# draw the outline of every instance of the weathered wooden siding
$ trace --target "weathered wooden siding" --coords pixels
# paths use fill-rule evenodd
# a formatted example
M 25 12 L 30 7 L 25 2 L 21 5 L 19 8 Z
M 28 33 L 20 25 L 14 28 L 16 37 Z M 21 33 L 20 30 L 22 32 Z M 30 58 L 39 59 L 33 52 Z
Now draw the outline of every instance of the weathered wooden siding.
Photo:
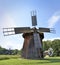
M 31 59 L 33 58 L 33 59 L 42 58 L 43 57 L 43 51 L 42 51 L 42 48 L 35 48 L 35 44 L 34 43 L 33 33 L 24 33 L 23 36 L 24 37 L 24 44 L 23 44 L 23 48 L 22 48 L 22 57 L 24 57 L 24 58 L 31 58 Z M 42 43 L 42 40 L 44 37 L 43 33 L 38 34 L 40 35 L 41 44 Z M 42 44 L 41 45 L 42 45 Z

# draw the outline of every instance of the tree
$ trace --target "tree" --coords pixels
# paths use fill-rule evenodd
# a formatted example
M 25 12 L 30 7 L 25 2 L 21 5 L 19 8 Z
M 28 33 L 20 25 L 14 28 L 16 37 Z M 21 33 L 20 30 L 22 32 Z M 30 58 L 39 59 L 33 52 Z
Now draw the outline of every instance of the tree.
M 54 53 L 57 57 L 58 56 L 60 55 L 60 40 L 58 39 L 56 39 L 52 41 L 52 48 L 54 49 Z
M 60 56 L 60 40 L 58 39 L 56 39 L 52 41 L 51 40 L 43 41 L 43 49 L 44 51 L 49 49 L 50 47 L 53 48 L 54 52 L 54 56 Z

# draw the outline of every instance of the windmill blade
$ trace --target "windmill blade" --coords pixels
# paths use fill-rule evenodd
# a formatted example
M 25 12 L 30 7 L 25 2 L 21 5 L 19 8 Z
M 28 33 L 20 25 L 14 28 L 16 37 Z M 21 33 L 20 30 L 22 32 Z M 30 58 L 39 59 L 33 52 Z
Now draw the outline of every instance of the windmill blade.
M 37 24 L 36 12 L 37 11 L 33 11 L 31 12 L 32 16 L 31 15 L 32 22 L 32 26 L 36 26 Z
M 36 26 L 37 25 L 37 21 L 36 16 L 32 16 L 32 26 Z
M 50 28 L 50 32 L 52 33 L 56 33 L 56 30 L 54 28 Z
M 51 32 L 50 29 L 51 28 L 40 28 L 39 27 L 38 32 Z
M 40 28 L 39 27 L 38 32 L 46 32 L 55 33 L 55 32 L 54 28 Z
M 14 28 L 3 28 L 4 37 L 5 36 L 17 34 L 24 33 L 28 33 L 33 32 L 33 29 L 30 29 L 30 27 L 18 27 Z
M 3 32 L 4 36 L 13 35 L 15 34 L 14 29 L 15 28 L 3 28 Z
M 21 27 L 17 28 L 14 28 L 15 32 L 15 34 L 24 33 L 28 33 L 33 32 L 33 29 L 30 29 L 30 27 Z

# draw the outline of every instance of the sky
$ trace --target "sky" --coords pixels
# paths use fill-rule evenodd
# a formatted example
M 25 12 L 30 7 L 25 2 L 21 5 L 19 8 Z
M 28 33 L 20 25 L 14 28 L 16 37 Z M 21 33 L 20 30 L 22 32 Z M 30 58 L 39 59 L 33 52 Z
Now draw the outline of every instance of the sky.
M 53 28 L 55 29 L 55 32 L 53 33 L 44 33 L 44 40 L 47 40 L 60 39 L 60 29 L 59 31 L 60 25 L 60 0 L 0 0 L 0 46 L 4 47 L 2 48 L 10 49 L 8 48 L 13 49 L 19 49 L 20 50 L 23 46 L 24 38 L 23 40 L 22 34 L 13 35 L 9 36 L 4 36 L 3 33 L 3 28 L 18 27 L 32 27 L 31 18 L 31 11 L 32 11 L 36 10 L 37 14 L 37 27 L 40 27 Z

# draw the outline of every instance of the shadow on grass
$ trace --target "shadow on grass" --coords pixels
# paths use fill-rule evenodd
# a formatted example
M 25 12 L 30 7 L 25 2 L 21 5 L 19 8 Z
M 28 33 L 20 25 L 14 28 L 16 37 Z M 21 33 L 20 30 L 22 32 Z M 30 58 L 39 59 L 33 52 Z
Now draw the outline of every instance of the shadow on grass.
M 4 60 L 15 59 L 19 58 L 19 56 L 17 55 L 0 55 L 0 60 Z
M 51 63 L 60 63 L 60 58 L 50 58 L 46 59 L 40 59 L 39 61 L 39 58 L 36 62 L 34 61 L 30 62 L 32 61 L 27 61 L 27 63 L 25 62 L 21 63 L 23 64 L 27 64 L 25 65 L 30 64 L 40 64 Z
M 5 58 L 0 58 L 0 60 L 6 60 L 11 59 L 7 57 Z
M 43 62 L 36 62 L 39 63 L 43 63 L 41 64 L 46 63 L 60 63 L 60 59 L 56 58 L 57 59 L 51 58 L 49 59 L 42 59 Z M 45 62 L 45 60 L 46 60 L 46 61 Z
M 45 59 L 43 60 L 47 60 L 53 63 L 60 62 L 60 59 L 56 58 L 57 59 L 51 58 L 49 59 Z

